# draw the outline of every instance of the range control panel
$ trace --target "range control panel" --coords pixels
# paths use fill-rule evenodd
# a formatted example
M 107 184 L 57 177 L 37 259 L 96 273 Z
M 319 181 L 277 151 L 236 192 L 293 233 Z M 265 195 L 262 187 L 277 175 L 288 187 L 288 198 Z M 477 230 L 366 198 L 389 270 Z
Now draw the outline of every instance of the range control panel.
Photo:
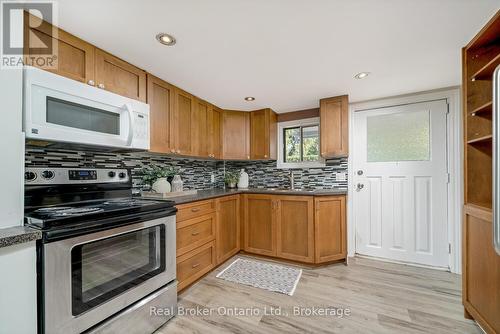
M 25 185 L 46 185 L 69 184 L 80 184 L 103 183 L 124 183 L 129 182 L 130 178 L 129 171 L 125 169 L 96 169 L 74 168 L 26 168 L 25 175 Z

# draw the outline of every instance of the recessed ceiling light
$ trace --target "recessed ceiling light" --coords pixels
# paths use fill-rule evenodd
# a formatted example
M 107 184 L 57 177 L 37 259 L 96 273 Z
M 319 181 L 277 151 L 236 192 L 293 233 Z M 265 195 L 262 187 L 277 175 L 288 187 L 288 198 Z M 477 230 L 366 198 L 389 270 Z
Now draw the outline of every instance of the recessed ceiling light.
M 371 72 L 361 72 L 357 74 L 353 77 L 357 79 L 362 79 L 367 77 L 370 73 Z
M 156 35 L 156 39 L 162 44 L 169 46 L 172 46 L 176 44 L 176 39 L 171 35 L 164 33 L 158 33 L 160 34 Z
M 254 97 L 248 96 L 250 97 L 245 97 L 244 100 L 247 101 L 254 101 L 255 99 L 255 97 Z

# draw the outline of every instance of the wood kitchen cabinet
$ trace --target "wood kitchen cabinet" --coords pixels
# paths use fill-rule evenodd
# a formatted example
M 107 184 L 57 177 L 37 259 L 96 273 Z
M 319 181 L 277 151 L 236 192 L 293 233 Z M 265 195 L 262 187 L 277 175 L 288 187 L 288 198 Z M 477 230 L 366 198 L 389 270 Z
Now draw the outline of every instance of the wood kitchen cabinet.
M 347 94 L 342 96 L 320 99 L 320 148 L 321 156 L 325 158 L 348 155 L 348 119 L 349 115 L 348 108 L 348 98 Z
M 277 116 L 270 108 L 258 110 L 250 112 L 250 145 L 251 159 L 271 159 L 275 160 L 277 158 L 276 154 L 277 124 Z
M 276 256 L 276 216 L 275 212 L 276 208 L 276 203 L 274 199 L 274 196 L 265 194 L 245 194 L 244 198 L 245 222 L 244 227 L 244 250 L 251 253 L 272 256 Z
M 310 263 L 314 262 L 314 201 L 312 196 L 275 196 L 276 203 L 277 249 L 277 257 L 297 261 Z
M 230 160 L 246 160 L 250 159 L 250 113 L 246 112 L 225 110 L 223 113 L 222 126 L 222 148 L 223 146 L 222 158 Z
M 216 225 L 216 238 L 217 260 L 217 265 L 225 261 L 240 251 L 240 198 L 238 194 L 234 196 L 227 196 L 219 198 L 216 201 L 217 214 Z
M 208 157 L 220 159 L 221 157 L 221 130 L 222 114 L 222 110 L 211 104 L 208 116 L 208 130 L 209 142 Z
M 314 201 L 315 214 L 314 223 L 315 245 L 315 263 L 321 263 L 344 259 L 347 257 L 346 217 L 345 196 L 326 196 L 324 197 L 316 197 Z
M 113 92 L 120 95 L 145 102 L 146 100 L 146 72 L 102 50 L 96 48 L 95 53 L 95 82 L 97 87 Z
M 147 102 L 150 106 L 150 151 L 158 153 L 170 153 L 173 148 L 173 133 L 172 115 L 174 108 L 174 87 L 166 82 L 148 73 L 147 78 L 148 87 L 147 92 Z
M 94 60 L 95 47 L 92 45 L 74 36 L 27 12 L 24 12 L 24 52 L 26 56 L 26 65 L 37 66 L 37 63 L 30 57 L 40 55 L 44 46 L 52 44 L 57 52 L 57 58 L 54 63 L 55 68 L 47 70 L 56 74 L 75 80 L 93 85 L 95 81 L 94 76 L 95 67 Z
M 200 157 L 208 157 L 209 143 L 210 141 L 208 135 L 208 118 L 210 109 L 210 105 L 206 102 L 198 98 L 194 98 L 195 103 L 195 107 L 192 114 L 193 116 L 191 122 L 192 122 L 191 126 L 193 130 L 191 133 L 191 139 L 192 155 Z
M 174 104 L 173 123 L 175 124 L 173 133 L 175 153 L 182 155 L 189 156 L 193 155 L 192 146 L 192 139 L 193 123 L 195 108 L 195 97 L 188 93 L 176 87 L 174 94 Z

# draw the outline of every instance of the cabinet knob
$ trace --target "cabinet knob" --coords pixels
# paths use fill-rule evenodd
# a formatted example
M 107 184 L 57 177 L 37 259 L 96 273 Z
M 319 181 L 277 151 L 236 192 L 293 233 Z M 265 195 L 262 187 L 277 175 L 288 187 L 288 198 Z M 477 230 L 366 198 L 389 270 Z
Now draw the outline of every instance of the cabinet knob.
M 98 88 L 104 89 L 105 87 L 106 86 L 102 83 L 100 83 L 99 85 L 98 83 Z
M 171 149 L 171 153 L 175 153 L 175 149 Z
M 176 153 L 180 154 L 182 152 L 179 150 L 177 150 Z
M 250 156 L 248 154 L 247 159 L 250 159 Z
M 95 82 L 93 80 L 89 80 L 88 83 L 88 85 L 95 86 Z
M 264 154 L 264 158 L 267 158 L 269 156 L 265 155 Z

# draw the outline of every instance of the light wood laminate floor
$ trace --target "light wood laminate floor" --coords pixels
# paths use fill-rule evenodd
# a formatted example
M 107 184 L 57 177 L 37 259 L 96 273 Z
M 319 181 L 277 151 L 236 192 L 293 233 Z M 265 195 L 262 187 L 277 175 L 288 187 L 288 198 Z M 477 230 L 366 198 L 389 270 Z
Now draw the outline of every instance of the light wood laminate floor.
M 157 334 L 184 333 L 383 333 L 483 333 L 471 320 L 464 319 L 461 301 L 461 287 L 460 276 L 446 272 L 378 261 L 362 258 L 350 258 L 349 265 L 339 264 L 313 269 L 304 268 L 303 273 L 294 295 L 289 296 L 222 280 L 214 277 L 236 258 L 232 258 L 179 296 L 179 305 L 186 309 L 213 313 L 207 316 L 199 315 L 179 315 L 157 331 Z M 323 316 L 298 316 L 293 313 L 293 307 L 319 308 L 336 307 L 350 310 L 350 315 L 340 318 L 331 315 Z M 247 312 L 244 308 L 259 309 L 259 313 L 242 316 L 228 316 L 223 313 L 228 312 L 234 307 L 241 312 Z M 282 315 L 269 314 L 272 306 L 275 312 L 280 306 Z M 266 307 L 267 314 L 263 314 Z

